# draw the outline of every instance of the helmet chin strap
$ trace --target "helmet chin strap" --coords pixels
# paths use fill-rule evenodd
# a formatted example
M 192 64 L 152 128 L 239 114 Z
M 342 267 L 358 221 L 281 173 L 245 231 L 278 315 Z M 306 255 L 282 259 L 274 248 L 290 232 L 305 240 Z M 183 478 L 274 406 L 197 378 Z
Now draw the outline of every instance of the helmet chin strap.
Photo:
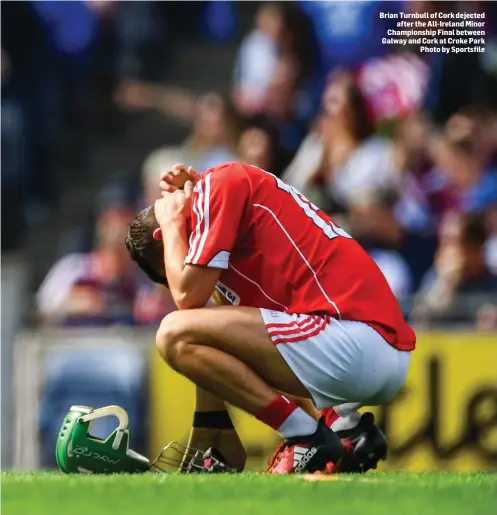
M 212 473 L 221 472 L 236 472 L 236 470 L 228 466 L 219 452 L 212 448 L 205 451 L 190 448 L 175 442 L 168 444 L 154 460 L 150 460 L 146 457 L 129 448 L 130 434 L 128 427 L 129 420 L 126 411 L 118 406 L 109 406 L 97 409 L 85 406 L 72 406 L 65 417 L 58 435 L 56 450 L 56 458 L 59 468 L 66 473 L 87 473 L 100 474 L 157 472 L 180 471 L 185 473 L 200 472 Z M 118 426 L 107 438 L 103 439 L 91 435 L 91 426 L 95 420 L 109 416 L 117 418 Z

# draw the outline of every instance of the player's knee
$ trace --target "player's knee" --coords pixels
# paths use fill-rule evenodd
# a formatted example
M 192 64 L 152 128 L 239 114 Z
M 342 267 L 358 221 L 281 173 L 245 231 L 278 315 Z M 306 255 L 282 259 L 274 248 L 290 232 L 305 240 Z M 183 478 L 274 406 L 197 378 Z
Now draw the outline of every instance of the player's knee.
M 162 358 L 174 369 L 176 369 L 180 358 L 186 351 L 187 344 L 185 340 L 186 329 L 180 312 L 173 312 L 166 316 L 162 321 L 156 335 L 156 346 Z

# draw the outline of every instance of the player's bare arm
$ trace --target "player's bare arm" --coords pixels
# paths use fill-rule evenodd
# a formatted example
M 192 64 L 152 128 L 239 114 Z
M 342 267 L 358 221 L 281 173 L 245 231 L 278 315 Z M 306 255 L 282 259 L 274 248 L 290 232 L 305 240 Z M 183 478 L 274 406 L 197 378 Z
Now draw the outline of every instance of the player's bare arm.
M 205 306 L 214 290 L 221 273 L 221 269 L 188 265 L 184 265 L 188 252 L 188 242 L 186 221 L 191 208 L 191 198 L 193 191 L 193 185 L 192 181 L 187 181 L 183 190 L 177 190 L 172 193 L 167 193 L 155 203 L 155 214 L 160 228 L 156 232 L 155 238 L 161 237 L 163 241 L 164 255 L 164 262 L 166 275 L 173 299 L 179 309 L 186 309 L 199 308 Z
M 213 448 L 220 452 L 223 460 L 238 471 L 243 471 L 245 464 L 247 455 L 239 436 L 232 422 L 224 401 L 201 388 L 196 385 L 195 392 L 195 405 L 191 431 L 188 442 L 188 448 L 203 450 Z M 188 460 L 188 452 L 185 456 L 185 460 Z M 181 470 L 184 470 L 186 463 L 184 463 Z

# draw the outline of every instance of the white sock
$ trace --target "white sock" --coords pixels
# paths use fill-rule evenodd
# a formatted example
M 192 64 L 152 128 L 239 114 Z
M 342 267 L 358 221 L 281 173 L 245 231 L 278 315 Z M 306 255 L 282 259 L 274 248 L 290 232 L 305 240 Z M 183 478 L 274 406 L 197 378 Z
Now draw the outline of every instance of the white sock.
M 348 403 L 344 403 L 333 407 L 333 410 L 341 417 L 345 417 L 349 415 L 350 413 L 355 412 L 363 405 L 359 402 L 350 402 Z
M 331 425 L 331 429 L 335 432 L 337 431 L 341 431 L 355 428 L 359 424 L 362 415 L 356 410 L 349 413 L 343 417 L 339 412 L 340 417 Z
M 285 420 L 278 429 L 278 431 L 283 438 L 287 439 L 296 436 L 303 436 L 310 435 L 316 432 L 318 426 L 318 422 L 303 410 L 299 407 L 292 412 Z

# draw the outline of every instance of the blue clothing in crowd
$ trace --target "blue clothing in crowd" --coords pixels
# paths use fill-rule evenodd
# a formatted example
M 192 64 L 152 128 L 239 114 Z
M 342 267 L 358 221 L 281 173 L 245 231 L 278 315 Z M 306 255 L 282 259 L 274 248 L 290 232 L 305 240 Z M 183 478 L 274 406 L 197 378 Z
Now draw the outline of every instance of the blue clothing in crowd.
M 397 13 L 402 10 L 404 2 L 400 1 L 387 2 L 383 1 L 353 2 L 346 1 L 300 1 L 301 7 L 312 19 L 316 29 L 318 39 L 327 69 L 335 67 L 356 67 L 368 59 L 382 56 L 389 52 L 393 47 L 382 43 L 382 38 L 387 37 L 387 29 L 395 27 L 396 19 L 380 18 L 380 13 Z

